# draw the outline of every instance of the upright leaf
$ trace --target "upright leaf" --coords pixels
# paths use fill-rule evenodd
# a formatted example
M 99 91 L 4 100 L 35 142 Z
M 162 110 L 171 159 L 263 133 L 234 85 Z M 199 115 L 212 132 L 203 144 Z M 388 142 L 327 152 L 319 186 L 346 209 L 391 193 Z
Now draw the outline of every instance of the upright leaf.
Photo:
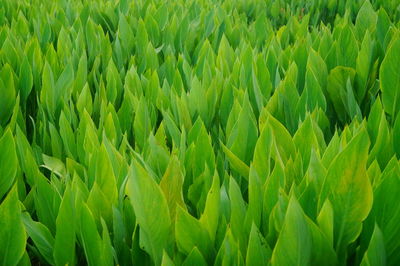
M 312 242 L 312 235 L 303 211 L 296 198 L 293 195 L 290 200 L 284 220 L 284 224 L 275 247 L 272 254 L 271 265 L 309 265 L 311 260 Z
M 250 233 L 248 246 L 246 258 L 246 265 L 250 266 L 251 265 L 266 265 L 269 261 L 271 259 L 272 251 L 262 235 L 259 231 L 255 224 L 253 222 Z
M 141 231 L 148 241 L 146 244 L 145 249 L 151 256 L 155 264 L 160 264 L 162 257 L 162 251 L 167 248 L 169 243 L 171 230 L 171 219 L 168 204 L 161 189 L 155 181 L 139 163 L 135 161 L 131 167 L 129 173 L 128 182 L 126 188 L 126 194 L 130 197 L 135 213 L 137 221 L 140 226 Z
M 379 74 L 380 78 L 380 88 L 382 92 L 382 99 L 384 108 L 386 112 L 394 118 L 400 110 L 400 73 L 398 70 L 398 63 L 400 60 L 400 38 L 398 35 L 391 43 L 386 54 L 384 59 L 382 62 Z
M 20 201 L 19 203 L 16 187 L 14 187 L 9 193 L 5 200 L 1 203 L 0 208 L 0 254 L 0 265 L 9 265 L 13 266 L 18 264 L 24 253 L 26 244 L 26 235 L 23 223 L 22 224 L 21 216 Z
M 209 235 L 207 231 L 198 220 L 189 214 L 184 210 L 180 207 L 178 207 L 176 216 L 175 231 L 176 242 L 179 250 L 185 254 L 189 254 L 193 248 L 197 247 L 202 254 L 207 258 L 210 259 L 212 254 L 212 248 L 211 241 Z
M 75 209 L 73 190 L 72 192 L 70 186 L 68 186 L 64 194 L 59 211 L 56 221 L 56 231 L 54 247 L 53 254 L 56 265 L 75 265 L 75 239 L 76 241 L 75 232 L 75 224 L 74 220 L 76 216 L 75 215 Z
M 89 209 L 86 204 L 83 204 L 81 209 L 80 216 L 80 234 L 81 240 L 84 250 L 88 265 L 103 265 L 102 254 L 100 246 L 101 246 L 101 239 L 99 233 L 98 233 L 96 224 L 92 215 Z
M 14 182 L 16 175 L 18 167 L 18 160 L 16 152 L 16 148 L 13 136 L 12 135 L 11 130 L 7 130 L 0 139 L 0 201 L 3 197 L 11 187 Z
M 48 228 L 40 222 L 36 222 L 31 218 L 29 214 L 26 213 L 22 215 L 22 220 L 24 224 L 26 231 L 28 235 L 32 240 L 36 247 L 49 264 L 54 264 L 53 252 L 54 246 L 54 238 Z
M 200 218 L 200 222 L 208 231 L 211 241 L 214 242 L 216 231 L 217 231 L 220 214 L 220 181 L 217 172 L 215 172 L 213 178 L 213 182 L 211 187 L 208 192 L 205 207 L 203 212 Z
M 168 203 L 169 210 L 172 220 L 176 219 L 175 218 L 175 214 L 178 204 L 181 208 L 186 209 L 186 206 L 183 199 L 182 191 L 182 187 L 184 179 L 181 168 L 180 164 L 176 156 L 172 156 L 169 163 L 164 175 L 160 183 L 160 186 Z
M 238 118 L 228 138 L 227 145 L 234 154 L 245 163 L 249 165 L 251 159 L 253 154 L 258 134 L 255 118 L 249 101 L 247 96 L 245 96 L 242 108 Z
M 368 215 L 372 206 L 372 190 L 370 182 L 367 176 L 366 165 L 368 156 L 369 140 L 366 130 L 362 129 L 335 158 L 329 167 L 325 183 L 329 190 L 329 198 L 333 208 L 334 214 L 334 241 L 335 247 L 340 257 L 343 258 L 347 245 L 356 240 L 360 233 L 362 228 L 362 223 Z
M 0 96 L 1 94 L 0 101 L 0 126 L 4 126 L 11 116 L 16 98 L 16 93 L 15 89 L 13 76 L 12 69 L 7 63 L 3 68 L 0 73 Z
M 362 260 L 360 265 L 365 266 L 382 265 L 380 266 L 386 265 L 387 261 L 386 260 L 386 254 L 383 235 L 381 231 L 377 225 L 376 224 L 369 245 L 368 249 L 364 255 L 363 260 Z

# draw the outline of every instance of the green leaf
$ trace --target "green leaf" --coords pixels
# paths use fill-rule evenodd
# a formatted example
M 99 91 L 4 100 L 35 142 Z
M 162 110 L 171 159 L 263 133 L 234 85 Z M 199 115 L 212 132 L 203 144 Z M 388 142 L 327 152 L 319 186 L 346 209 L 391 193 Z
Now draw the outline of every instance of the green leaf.
M 207 126 L 211 120 L 209 116 L 208 103 L 205 99 L 206 99 L 207 87 L 206 89 L 205 84 L 204 84 L 199 81 L 196 76 L 192 79 L 191 84 L 191 86 L 190 93 L 188 97 L 188 105 L 192 115 L 199 114 L 202 120 L 202 122 L 203 120 Z
M 183 260 L 182 266 L 191 266 L 193 265 L 204 266 L 208 265 L 202 254 L 200 252 L 198 248 L 196 247 L 194 247 L 192 251 L 189 254 L 184 261 Z
M 364 255 L 360 265 L 365 266 L 382 266 L 387 264 L 385 247 L 383 235 L 379 227 L 375 223 L 375 227 L 369 244 L 368 249 Z
M 385 246 L 388 262 L 392 262 L 397 265 L 400 261 L 399 255 L 400 245 L 398 239 L 400 235 L 400 227 L 398 221 L 400 218 L 400 205 L 396 203 L 396 199 L 400 192 L 400 179 L 398 178 L 400 174 L 400 170 L 397 159 L 395 157 L 391 162 L 395 162 L 392 168 L 389 163 L 381 177 L 381 181 L 374 191 L 374 199 L 373 208 L 370 215 L 372 219 L 369 233 L 371 234 L 373 225 L 375 221 L 381 230 L 383 234 Z
M 326 64 L 324 60 L 319 53 L 312 49 L 308 57 L 306 75 L 308 74 L 307 73 L 312 76 L 317 80 L 319 85 L 323 92 L 324 91 L 326 90 L 328 72 Z M 307 77 L 306 78 L 306 85 L 307 83 Z
M 276 163 L 274 168 L 271 174 L 267 179 L 264 186 L 263 199 L 263 204 L 262 219 L 264 232 L 268 231 L 269 226 L 268 222 L 274 207 L 278 201 L 279 194 L 279 190 L 282 184 L 285 176 L 283 168 L 280 163 Z
M 56 221 L 56 231 L 54 247 L 53 253 L 54 259 L 56 265 L 75 265 L 75 243 L 76 239 L 75 234 L 75 211 L 74 196 L 69 185 L 64 193 L 64 194 Z
M 329 74 L 328 79 L 328 83 L 327 87 L 328 93 L 333 104 L 336 112 L 340 120 L 344 122 L 346 118 L 346 110 L 345 106 L 347 106 L 347 102 L 344 102 L 343 99 L 347 99 L 347 95 L 346 88 L 348 80 L 352 83 L 355 75 L 355 69 L 351 68 L 340 66 L 333 68 Z
M 355 81 L 356 85 L 355 87 L 356 91 L 355 91 L 357 102 L 361 103 L 364 98 L 368 88 L 367 89 L 368 84 L 373 77 L 370 77 L 370 73 L 372 68 L 373 51 L 375 44 L 371 38 L 371 34 L 368 30 L 365 34 L 362 42 L 360 51 L 357 57 L 356 64 L 356 74 Z
M 346 24 L 342 30 L 339 37 L 338 41 L 339 47 L 339 51 L 338 60 L 341 66 L 354 68 L 356 64 L 356 59 L 358 52 L 358 43 L 352 28 L 350 24 Z
M 326 169 L 323 165 L 320 157 L 315 150 L 312 149 L 311 152 L 310 161 L 306 174 L 306 178 L 308 181 L 310 185 L 314 186 L 314 190 L 318 193 L 320 193 L 322 186 L 326 176 Z
M 53 72 L 49 63 L 46 61 L 43 69 L 42 80 L 42 88 L 40 92 L 40 101 L 43 106 L 47 111 L 51 118 L 53 118 L 55 113 L 56 107 L 56 97 L 55 84 L 54 79 Z
M 15 47 L 11 38 L 7 37 L 5 41 L 2 44 L 2 48 L 1 46 L 3 60 L 5 61 L 7 65 L 10 64 L 13 69 L 16 69 L 19 61 L 20 61 L 19 54 L 15 48 Z
M 102 218 L 101 222 L 102 228 L 102 237 L 101 250 L 103 265 L 110 266 L 115 265 L 114 256 L 115 252 L 111 242 L 110 235 L 110 233 L 107 226 L 105 221 Z
M 0 197 L 0 201 L 3 197 L 11 187 L 14 182 L 17 173 L 18 165 L 18 160 L 16 152 L 16 148 L 13 136 L 11 130 L 7 130 L 3 135 L 0 140 Z
M 397 117 L 394 124 L 393 131 L 393 136 L 400 136 L 400 115 L 397 115 Z M 393 143 L 394 149 L 397 155 L 397 158 L 400 158 L 400 138 L 393 137 Z
M 259 178 L 261 183 L 265 183 L 265 181 L 270 173 L 270 161 L 272 145 L 273 143 L 272 138 L 273 136 L 271 128 L 267 126 L 264 126 L 256 143 L 253 159 L 252 166 L 255 170 Z
M 322 110 L 326 110 L 326 100 L 324 94 L 326 91 L 326 86 L 328 73 L 326 64 L 320 55 L 315 51 L 311 49 L 308 56 L 307 65 L 307 69 L 305 73 L 305 87 L 302 94 L 297 106 L 298 111 L 304 116 L 306 111 L 312 111 L 319 106 Z M 303 108 L 303 110 L 300 109 Z
M 264 113 L 261 114 L 259 120 L 259 125 L 261 129 L 265 125 L 271 128 L 272 133 L 274 138 L 275 145 L 275 149 L 272 149 L 271 154 L 273 158 L 275 157 L 285 163 L 290 157 L 294 158 L 296 153 L 296 149 L 291 136 L 286 127 L 268 112 L 267 109 L 263 109 Z
M 144 146 L 147 139 L 152 129 L 149 106 L 145 97 L 141 97 L 138 105 L 136 111 L 133 126 L 134 134 L 137 147 L 141 150 Z
M 104 260 L 102 259 L 101 240 L 100 236 L 97 230 L 97 227 L 92 214 L 87 205 L 83 203 L 80 213 L 80 234 L 81 240 L 84 250 L 88 265 L 103 265 Z
M 78 67 L 74 81 L 74 96 L 76 97 L 81 94 L 81 92 L 87 81 L 87 57 L 86 52 L 83 52 L 79 60 Z
M 311 261 L 312 243 L 312 235 L 303 211 L 296 198 L 293 195 L 290 200 L 284 220 L 284 224 L 275 247 L 272 254 L 271 265 L 309 265 Z
M 7 63 L 2 69 L 0 73 L 0 95 L 2 95 L 0 98 L 0 125 L 4 126 L 11 116 L 16 98 L 16 93 L 13 76 L 12 69 Z
M 174 263 L 165 251 L 164 250 L 161 264 L 163 266 L 172 266 L 176 265 Z
M 128 198 L 124 200 L 124 214 L 126 215 L 126 219 L 123 215 L 122 212 L 115 207 L 113 209 L 113 245 L 117 262 L 121 265 L 124 264 L 132 264 L 132 258 L 130 248 L 132 244 L 131 241 L 135 238 L 132 236 L 136 224 L 134 211 Z
M 90 114 L 92 113 L 92 108 L 93 110 L 92 103 L 92 98 L 90 90 L 88 84 L 86 83 L 81 92 L 76 103 L 76 106 L 79 113 L 82 114 L 84 109 Z
M 227 146 L 240 160 L 249 165 L 252 158 L 257 138 L 258 138 L 258 132 L 256 122 L 247 94 L 246 94 L 244 98 L 243 105 L 238 118 L 233 127 L 230 133 L 227 137 Z
M 391 22 L 389 17 L 387 13 L 384 8 L 380 8 L 378 12 L 378 17 L 376 27 L 377 38 L 382 47 L 384 46 L 384 41 L 390 26 L 391 26 Z
M 165 2 L 164 4 L 159 6 L 156 13 L 155 13 L 154 17 L 158 24 L 160 29 L 163 30 L 167 23 L 168 23 L 169 15 L 168 8 L 169 10 L 168 6 L 169 7 Z
M 348 115 L 352 120 L 356 118 L 358 118 L 358 120 L 361 120 L 362 116 L 360 108 L 355 98 L 352 85 L 350 79 L 348 79 L 346 83 L 346 99 L 342 101 L 345 103 L 345 107 Z
M 145 152 L 146 156 L 146 162 L 153 170 L 157 175 L 158 179 L 162 177 L 166 174 L 167 167 L 169 166 L 171 160 L 169 150 L 165 146 L 165 133 L 162 125 L 162 131 L 159 127 L 158 133 L 163 135 L 162 139 L 158 139 L 152 134 L 149 135 L 148 142 L 147 151 Z
M 30 266 L 32 265 L 31 262 L 30 258 L 27 251 L 25 251 L 22 258 L 21 259 L 18 263 L 17 265 L 20 266 Z
M 109 224 L 111 224 L 112 216 L 112 204 L 109 199 L 101 188 L 97 182 L 95 182 L 88 196 L 87 203 L 92 213 L 92 214 L 95 218 L 97 225 L 100 226 L 100 222 L 101 218 L 105 219 L 108 223 Z
M 250 168 L 231 151 L 221 142 L 220 144 L 224 153 L 226 155 L 232 169 L 239 173 L 241 176 L 247 179 L 248 179 Z
M 215 266 L 226 265 L 234 265 L 241 266 L 245 265 L 242 254 L 241 254 L 238 243 L 235 240 L 232 234 L 230 229 L 227 229 L 224 240 L 223 241 L 219 250 L 214 264 Z
M 41 167 L 43 167 L 58 175 L 61 178 L 65 177 L 66 173 L 67 173 L 66 170 L 64 163 L 59 159 L 57 157 L 53 157 L 42 154 L 43 163 L 45 164 L 41 165 Z
M 334 238 L 333 236 L 334 230 L 334 216 L 332 204 L 330 203 L 329 199 L 327 199 L 322 206 L 322 207 L 318 215 L 317 220 L 319 226 L 321 230 L 324 234 L 328 241 L 331 246 L 333 246 L 333 242 Z
M 134 209 L 137 221 L 140 226 L 141 232 L 148 240 L 147 244 L 144 248 L 151 256 L 155 264 L 161 263 L 162 255 L 162 251 L 167 248 L 170 239 L 171 227 L 171 221 L 168 204 L 161 189 L 155 181 L 141 165 L 135 161 L 130 168 L 126 192 L 130 199 Z
M 95 170 L 95 180 L 111 204 L 115 202 L 118 196 L 117 186 L 116 183 L 116 179 L 108 153 L 104 144 L 102 144 L 97 154 L 97 158 Z
M 202 174 L 207 166 L 209 171 L 214 172 L 215 164 L 215 158 L 214 151 L 211 138 L 201 119 L 198 118 L 189 132 L 187 138 L 187 143 L 189 147 L 187 152 L 185 156 L 187 160 L 190 164 L 186 163 L 186 168 L 188 172 L 192 172 L 194 178 Z M 194 145 L 192 154 L 189 152 L 190 146 Z M 204 156 L 205 153 L 208 156 Z
M 369 164 L 375 159 L 377 160 L 381 169 L 384 169 L 391 158 L 394 154 L 393 150 L 393 146 L 391 140 L 391 135 L 384 111 L 382 111 L 380 118 L 379 126 L 375 132 L 373 133 L 378 135 L 377 136 L 374 144 L 369 154 L 368 162 Z
M 397 35 L 393 41 L 392 41 L 382 62 L 379 74 L 380 78 L 380 88 L 382 92 L 382 99 L 385 112 L 395 118 L 400 109 L 400 73 L 398 70 L 398 63 L 400 60 L 400 39 Z
M 21 93 L 21 100 L 24 104 L 27 100 L 27 99 L 31 92 L 33 85 L 33 80 L 32 69 L 30 65 L 27 57 L 24 57 L 22 64 L 20 68 L 19 79 L 19 85 Z
M 35 192 L 34 202 L 37 216 L 42 223 L 49 228 L 50 231 L 54 234 L 56 231 L 56 221 L 57 215 L 59 211 L 61 200 L 60 196 L 55 187 L 51 185 L 45 177 L 37 171 L 35 176 L 36 194 Z
M 21 218 L 21 212 L 20 203 L 18 199 L 17 190 L 15 186 L 9 193 L 5 200 L 1 203 L 0 208 L 0 240 L 0 264 L 5 265 L 16 265 L 20 260 L 24 254 L 25 250 L 26 242 L 26 233 Z
M 294 136 L 293 141 L 302 157 L 303 163 L 303 169 L 306 170 L 309 166 L 311 154 L 312 150 L 318 151 L 322 155 L 326 147 L 322 131 L 320 129 L 313 120 L 309 114 L 299 127 Z
M 246 265 L 266 265 L 269 261 L 270 260 L 272 255 L 272 251 L 266 241 L 262 235 L 259 231 L 256 225 L 253 223 L 251 228 L 248 245 L 246 259 Z
M 62 147 L 63 146 L 61 137 L 60 136 L 58 131 L 54 125 L 50 122 L 49 123 L 49 128 L 51 141 L 50 141 L 52 153 L 54 157 L 62 158 L 63 154 Z
M 203 212 L 200 218 L 200 222 L 208 231 L 211 241 L 214 242 L 216 233 L 217 231 L 220 214 L 220 181 L 217 172 L 215 172 L 213 178 L 213 182 L 211 187 L 207 195 L 205 207 Z
M 231 203 L 231 212 L 230 223 L 232 234 L 235 238 L 243 255 L 245 252 L 246 246 L 248 242 L 248 236 L 245 230 L 245 225 L 244 227 L 246 211 L 246 206 L 242 196 L 241 191 L 239 187 L 234 178 L 231 177 L 229 185 L 229 195 Z
M 163 112 L 163 115 L 164 121 L 167 131 L 171 137 L 171 138 L 173 142 L 176 146 L 179 146 L 180 142 L 180 137 L 181 133 L 178 127 L 175 122 L 172 118 L 170 114 L 167 112 Z M 145 119 L 147 119 L 146 117 Z
M 108 63 L 106 77 L 107 84 L 106 85 L 106 92 L 107 100 L 111 103 L 117 105 L 119 105 L 121 96 L 122 84 L 121 78 L 118 70 L 114 63 L 113 59 L 110 59 Z
M 73 130 L 66 116 L 62 110 L 59 120 L 59 126 L 60 130 L 59 130 L 62 141 L 63 141 L 64 149 L 67 155 L 68 156 L 72 158 L 77 159 L 76 140 Z
M 257 69 L 256 74 L 258 83 L 261 91 L 265 99 L 269 99 L 272 89 L 271 79 L 269 71 L 267 67 L 266 62 L 264 57 L 265 56 L 260 54 L 260 56 L 258 56 L 256 64 L 257 64 Z M 226 47 L 227 50 L 232 49 L 229 47 L 229 43 L 228 43 L 224 45 L 228 46 Z M 221 38 L 226 40 L 225 35 Z M 261 16 L 259 20 L 262 20 Z M 261 30 L 264 31 L 264 28 Z M 221 42 L 222 44 L 222 39 Z
M 366 31 L 369 30 L 369 32 L 373 32 L 376 26 L 378 16 L 374 10 L 369 0 L 365 0 L 362 6 L 358 12 L 355 25 L 357 36 L 360 40 L 362 39 Z
M 167 168 L 163 177 L 160 183 L 160 186 L 168 203 L 169 211 L 171 217 L 174 221 L 176 209 L 178 205 L 184 209 L 186 209 L 186 206 L 184 202 L 182 193 L 182 189 L 184 178 L 178 158 L 174 154 L 171 158 Z
M 262 215 L 263 188 L 262 186 L 263 184 L 257 174 L 252 165 L 249 172 L 248 194 L 248 208 L 245 219 L 245 228 L 246 232 L 250 232 L 253 223 L 258 227 L 260 227 Z
M 118 35 L 121 40 L 122 45 L 124 48 L 125 52 L 129 54 L 132 49 L 133 49 L 134 39 L 134 35 L 130 26 L 126 18 L 122 13 L 119 17 L 118 28 Z
M 368 215 L 372 206 L 372 190 L 370 182 L 367 177 L 366 166 L 368 154 L 369 141 L 366 129 L 362 129 L 335 158 L 329 167 L 325 183 L 329 190 L 329 198 L 332 204 L 334 215 L 334 240 L 335 248 L 341 258 L 343 258 L 347 245 L 356 240 L 360 233 L 362 228 L 362 223 Z
M 54 244 L 54 238 L 49 230 L 46 226 L 39 222 L 34 221 L 28 213 L 24 213 L 22 216 L 22 220 L 24 224 L 26 231 L 28 235 L 32 240 L 36 247 L 49 264 L 54 264 L 53 252 Z
M 194 177 L 193 182 L 191 185 L 189 183 L 189 188 L 187 193 L 187 197 L 190 201 L 196 208 L 197 214 L 198 216 L 203 211 L 205 206 L 207 194 L 208 191 L 211 186 L 212 178 L 212 174 L 208 168 L 207 166 L 204 171 L 200 176 Z
M 306 217 L 308 224 L 312 234 L 312 238 L 313 244 L 311 259 L 311 265 L 331 265 L 333 266 L 338 264 L 337 256 L 333 248 L 332 242 L 316 224 L 308 217 Z
M 209 235 L 207 231 L 199 221 L 184 210 L 179 206 L 177 209 L 176 217 L 175 230 L 175 236 L 177 245 L 179 250 L 185 254 L 189 254 L 193 248 L 197 247 L 203 255 L 207 258 L 211 258 L 212 252 L 212 248 L 211 241 Z
M 285 122 L 285 126 L 290 132 L 294 132 L 297 122 L 296 106 L 299 100 L 299 94 L 298 90 L 296 86 L 298 78 L 298 69 L 295 63 L 293 62 L 286 71 L 284 80 L 280 82 L 275 91 L 273 95 L 267 104 L 266 109 L 281 122 Z

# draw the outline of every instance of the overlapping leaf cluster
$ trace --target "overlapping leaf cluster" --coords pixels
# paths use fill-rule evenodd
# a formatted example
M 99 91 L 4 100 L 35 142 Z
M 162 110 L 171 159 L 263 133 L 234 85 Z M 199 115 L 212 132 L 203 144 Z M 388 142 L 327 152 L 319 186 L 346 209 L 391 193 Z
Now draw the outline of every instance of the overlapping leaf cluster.
M 400 265 L 400 207 L 398 197 L 400 192 L 400 42 L 398 1 L 238 1 L 157 1 L 77 1 L 23 1 L 3 0 L 0 6 L 0 265 L 56 264 L 128 265 Z

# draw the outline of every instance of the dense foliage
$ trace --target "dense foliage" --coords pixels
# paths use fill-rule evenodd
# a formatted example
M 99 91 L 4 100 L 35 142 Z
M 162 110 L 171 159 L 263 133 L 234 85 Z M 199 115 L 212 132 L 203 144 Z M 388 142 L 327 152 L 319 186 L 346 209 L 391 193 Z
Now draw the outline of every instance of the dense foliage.
M 0 9 L 0 265 L 114 265 L 400 265 L 400 94 L 400 12 L 398 0 L 355 1 L 233 0 L 220 1 L 204 0 L 175 1 L 143 0 L 132 1 L 78 0 L 1 0 Z

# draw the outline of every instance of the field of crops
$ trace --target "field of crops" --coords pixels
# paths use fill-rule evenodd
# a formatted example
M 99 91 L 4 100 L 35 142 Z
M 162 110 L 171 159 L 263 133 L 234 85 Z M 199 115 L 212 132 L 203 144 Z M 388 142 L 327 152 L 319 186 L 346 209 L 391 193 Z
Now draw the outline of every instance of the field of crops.
M 0 265 L 10 266 L 17 265 L 200 265 L 400 265 L 400 0 L 394 0 L 175 0 L 58 0 L 0 0 Z

